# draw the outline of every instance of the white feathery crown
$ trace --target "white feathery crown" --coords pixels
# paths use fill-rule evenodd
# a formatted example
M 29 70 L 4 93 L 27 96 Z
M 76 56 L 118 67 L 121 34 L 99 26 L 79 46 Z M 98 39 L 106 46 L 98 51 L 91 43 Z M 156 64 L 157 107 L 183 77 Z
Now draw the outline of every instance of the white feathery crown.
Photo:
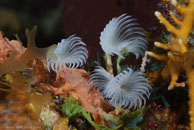
M 62 39 L 60 43 L 59 42 L 55 50 L 50 50 L 54 52 L 51 53 L 54 53 L 54 56 L 47 57 L 47 65 L 49 72 L 50 70 L 50 65 L 52 69 L 52 70 L 56 72 L 59 71 L 57 70 L 63 66 L 64 67 L 66 67 L 68 64 L 68 67 L 72 68 L 76 68 L 82 65 L 86 62 L 86 60 L 88 57 L 88 52 L 86 48 L 86 44 L 85 43 L 81 41 L 81 38 L 74 35 L 72 35 L 66 39 Z
M 95 87 L 100 91 L 104 90 L 105 86 L 114 78 L 113 75 L 112 75 L 105 70 L 105 69 L 100 66 L 97 66 L 95 70 L 92 72 L 94 72 L 90 77 L 90 78 L 93 82 Z
M 136 19 L 132 18 L 132 16 L 128 16 L 125 14 L 121 15 L 121 16 L 113 18 L 106 26 L 103 31 L 102 33 L 101 31 L 100 42 L 101 46 L 104 51 L 105 52 L 111 55 L 113 55 L 115 54 L 119 56 L 123 57 L 122 52 L 121 54 L 122 49 L 127 49 L 127 51 L 132 53 L 136 55 L 136 58 L 140 57 L 139 56 L 144 54 L 144 52 L 147 48 L 147 40 L 146 42 L 144 31 L 142 27 L 137 23 L 136 24 Z
M 133 69 L 129 68 L 128 68 L 119 74 L 114 77 L 107 72 L 106 70 L 101 67 L 99 67 L 93 71 L 95 72 L 95 73 L 91 75 L 91 79 L 94 83 L 96 86 L 98 90 L 102 91 L 102 95 L 106 98 L 110 99 L 109 101 L 112 106 L 117 107 L 117 106 L 122 107 L 126 107 L 130 109 L 132 108 L 136 109 L 137 107 L 141 107 L 143 103 L 145 106 L 146 101 L 146 97 L 149 99 L 151 86 L 149 84 L 147 79 L 145 78 L 144 73 L 143 73 L 139 71 L 134 71 Z
M 146 51 L 143 58 L 142 59 L 141 68 L 140 66 L 140 71 L 143 73 L 145 73 L 146 62 L 149 61 L 147 57 L 148 53 L 147 55 L 148 52 Z

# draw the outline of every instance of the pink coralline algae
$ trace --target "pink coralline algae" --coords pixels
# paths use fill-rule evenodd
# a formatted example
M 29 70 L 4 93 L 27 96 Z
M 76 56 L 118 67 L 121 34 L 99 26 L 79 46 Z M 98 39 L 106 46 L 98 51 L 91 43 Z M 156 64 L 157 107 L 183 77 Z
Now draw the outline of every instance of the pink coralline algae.
M 13 40 L 9 41 L 8 39 L 3 37 L 2 33 L 0 31 L 0 64 L 1 64 L 5 61 L 8 56 L 9 58 L 9 53 L 13 51 L 14 50 L 18 52 L 18 54 L 23 54 L 26 49 L 27 48 L 23 47 L 21 42 L 17 40 Z

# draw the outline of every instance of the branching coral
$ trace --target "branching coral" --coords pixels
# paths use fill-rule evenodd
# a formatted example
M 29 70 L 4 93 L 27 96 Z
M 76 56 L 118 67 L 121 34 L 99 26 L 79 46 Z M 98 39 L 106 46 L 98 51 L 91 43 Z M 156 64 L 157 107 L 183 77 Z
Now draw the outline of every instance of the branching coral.
M 82 42 L 80 37 L 77 37 L 73 35 L 66 39 L 64 39 L 59 43 L 58 44 L 56 48 L 54 48 L 50 49 L 47 54 L 47 65 L 49 70 L 50 65 L 53 71 L 57 72 L 59 68 L 64 67 L 69 67 L 76 68 L 79 66 L 83 65 L 88 57 L 88 52 L 85 46 L 87 45 L 83 42 Z
M 149 55 L 159 60 L 166 61 L 167 65 L 165 67 L 162 72 L 163 76 L 167 76 L 170 75 L 171 77 L 171 81 L 168 88 L 170 90 L 174 88 L 175 87 L 183 87 L 186 85 L 183 83 L 177 83 L 178 78 L 179 74 L 184 70 L 185 71 L 188 79 L 189 91 L 190 102 L 189 100 L 190 111 L 189 113 L 191 117 L 190 120 L 190 126 L 192 130 L 194 130 L 194 98 L 193 94 L 194 90 L 193 83 L 194 85 L 193 78 L 194 73 L 193 64 L 194 66 L 193 59 L 193 53 L 194 55 L 193 49 L 189 47 L 190 45 L 189 40 L 189 36 L 191 32 L 194 22 L 194 0 L 188 0 L 186 6 L 183 6 L 176 1 L 177 0 L 172 0 L 172 3 L 180 14 L 181 12 L 183 16 L 183 19 L 180 19 L 175 16 L 176 15 L 171 12 L 170 14 L 177 26 L 170 24 L 168 20 L 161 15 L 161 13 L 156 11 L 155 14 L 160 21 L 160 22 L 164 24 L 168 31 L 172 32 L 175 35 L 170 37 L 170 44 L 161 43 L 159 42 L 155 42 L 155 45 L 166 50 L 169 50 L 167 54 L 168 55 L 159 55 L 152 52 L 148 52 L 148 56 Z

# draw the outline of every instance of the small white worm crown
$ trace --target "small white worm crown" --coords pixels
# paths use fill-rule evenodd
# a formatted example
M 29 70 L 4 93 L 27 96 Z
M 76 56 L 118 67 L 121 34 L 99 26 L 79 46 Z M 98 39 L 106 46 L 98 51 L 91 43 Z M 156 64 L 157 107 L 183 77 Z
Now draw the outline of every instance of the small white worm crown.
M 93 81 L 95 88 L 96 86 L 99 91 L 103 91 L 107 84 L 114 78 L 113 75 L 112 75 L 103 68 L 101 66 L 97 66 L 95 70 L 93 71 L 94 73 L 92 74 L 90 79 Z
M 53 71 L 57 72 L 59 68 L 64 67 L 76 68 L 82 65 L 86 62 L 86 60 L 88 57 L 88 52 L 86 48 L 86 44 L 83 42 L 82 42 L 80 37 L 76 37 L 74 34 L 66 39 L 62 39 L 60 43 L 59 42 L 56 48 L 56 46 L 52 49 L 49 50 L 47 54 L 47 65 L 49 72 L 50 70 L 50 66 Z
M 140 57 L 139 56 L 144 54 L 144 52 L 147 48 L 147 40 L 146 42 L 144 31 L 142 27 L 137 23 L 136 24 L 136 19 L 132 18 L 132 16 L 128 16 L 125 14 L 121 15 L 121 16 L 113 18 L 106 26 L 103 31 L 102 33 L 101 31 L 100 42 L 101 46 L 104 51 L 105 52 L 111 55 L 113 55 L 115 54 L 121 57 L 123 57 L 123 56 L 121 52 L 123 49 L 127 49 L 127 51 L 132 53 L 136 55 L 136 58 Z
M 128 68 L 119 74 L 114 77 L 101 67 L 96 67 L 98 68 L 94 70 L 94 74 L 91 75 L 91 79 L 94 83 L 94 86 L 100 91 L 102 91 L 103 96 L 106 98 L 110 99 L 109 101 L 111 105 L 117 107 L 117 106 L 122 107 L 126 107 L 130 109 L 132 108 L 136 109 L 136 107 L 141 107 L 143 103 L 145 106 L 146 100 L 145 96 L 146 97 L 149 99 L 151 86 L 149 85 L 148 80 L 144 77 L 144 73 L 137 71 L 132 70 L 134 69 Z
M 142 59 L 141 68 L 140 66 L 140 71 L 143 73 L 145 73 L 146 62 L 148 61 L 147 56 L 148 55 L 147 52 L 148 51 L 146 51 L 143 58 Z

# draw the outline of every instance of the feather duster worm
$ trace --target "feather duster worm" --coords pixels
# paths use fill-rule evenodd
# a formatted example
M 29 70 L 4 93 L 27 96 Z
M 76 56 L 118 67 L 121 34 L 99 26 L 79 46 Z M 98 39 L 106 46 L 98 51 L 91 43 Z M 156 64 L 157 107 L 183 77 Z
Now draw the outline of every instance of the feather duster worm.
M 95 69 L 93 74 L 92 74 L 90 79 L 94 82 L 94 86 L 97 86 L 97 89 L 100 91 L 104 90 L 104 89 L 109 82 L 115 77 L 109 73 L 103 68 L 99 66 L 97 66 L 96 69 Z
M 144 96 L 146 96 L 148 99 L 150 94 L 149 89 L 151 89 L 147 79 L 145 78 L 143 73 L 138 71 L 134 71 L 133 69 L 129 68 L 114 77 L 101 67 L 99 67 L 93 71 L 95 72 L 95 73 L 91 75 L 91 79 L 94 83 L 94 84 L 102 93 L 104 97 L 110 99 L 109 103 L 113 106 L 116 107 L 128 107 L 129 109 L 133 107 L 134 109 L 137 107 L 141 107 L 143 102 L 145 106 L 146 100 Z
M 102 48 L 105 53 L 106 59 L 106 64 L 108 72 L 112 74 L 113 76 L 113 73 L 111 57 L 110 55 L 117 55 L 120 57 L 124 58 L 124 54 L 129 52 L 134 53 L 137 59 L 139 56 L 144 54 L 144 52 L 147 48 L 147 40 L 146 42 L 144 31 L 142 27 L 137 23 L 136 24 L 136 19 L 132 18 L 132 16 L 129 16 L 125 14 L 122 15 L 114 18 L 109 22 L 101 33 L 100 40 L 100 44 Z
M 7 59 L 4 63 L 0 65 L 0 74 L 6 73 L 9 72 L 16 70 L 23 70 L 25 67 L 26 63 L 35 58 L 47 58 L 47 63 L 48 69 L 50 72 L 50 66 L 56 72 L 60 67 L 68 65 L 70 67 L 77 67 L 83 65 L 88 57 L 88 52 L 85 46 L 87 45 L 80 40 L 82 39 L 73 35 L 66 39 L 64 39 L 57 45 L 59 46 L 53 45 L 46 48 L 38 48 L 35 43 L 35 37 L 37 29 L 36 25 L 31 31 L 27 29 L 26 30 L 26 34 L 28 42 L 27 47 L 27 49 L 20 54 L 19 57 L 15 57 L 19 54 L 18 53 L 17 51 L 12 51 Z
M 147 49 L 147 41 L 145 40 L 145 36 L 143 28 L 137 23 L 136 24 L 136 19 L 132 18 L 132 16 L 128 16 L 125 14 L 122 15 L 116 18 L 113 18 L 106 26 L 103 31 L 102 33 L 101 31 L 100 42 L 101 46 L 104 51 L 105 52 L 111 55 L 115 54 L 121 57 L 123 57 L 122 53 L 120 52 L 124 49 L 127 49 L 128 52 L 131 52 L 135 54 L 137 59 L 140 55 L 143 55 L 145 50 Z
M 69 38 L 61 40 L 60 44 L 59 42 L 56 48 L 51 49 L 48 53 L 47 58 L 47 64 L 49 72 L 50 70 L 50 65 L 52 69 L 52 70 L 56 72 L 59 71 L 57 70 L 63 66 L 65 68 L 68 64 L 68 67 L 72 68 L 76 68 L 82 65 L 86 62 L 86 60 L 88 57 L 88 52 L 85 46 L 87 45 L 83 42 L 82 42 L 80 37 L 77 37 L 73 35 L 69 37 Z

